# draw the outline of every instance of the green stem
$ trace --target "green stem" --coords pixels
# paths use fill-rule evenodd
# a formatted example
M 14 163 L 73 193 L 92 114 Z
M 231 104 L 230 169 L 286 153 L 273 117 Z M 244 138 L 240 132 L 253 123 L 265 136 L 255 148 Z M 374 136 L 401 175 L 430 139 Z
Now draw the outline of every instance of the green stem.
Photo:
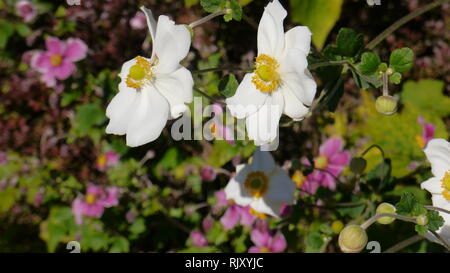
M 214 102 L 224 105 L 227 105 L 224 102 L 216 99 L 207 94 L 203 91 L 196 87 L 195 87 L 192 89 L 201 95 Z
M 375 144 L 373 144 L 362 153 L 361 156 L 362 157 L 366 154 L 372 149 L 374 148 L 378 149 L 381 153 L 383 160 L 384 162 L 385 158 L 385 155 L 383 150 L 379 145 Z
M 200 25 L 209 21 L 218 16 L 224 15 L 228 13 L 229 11 L 227 8 L 226 10 L 222 10 L 211 14 L 189 24 L 189 27 L 193 29 L 194 28 Z
M 373 50 L 378 44 L 395 31 L 402 26 L 410 21 L 416 17 L 437 7 L 449 1 L 450 0 L 439 0 L 424 6 L 414 11 L 403 17 L 390 26 L 370 42 L 367 44 L 366 48 L 369 50 Z
M 383 217 L 390 217 L 403 221 L 407 222 L 411 222 L 417 224 L 416 218 L 414 217 L 401 216 L 401 215 L 386 213 L 380 213 L 382 214 L 377 214 L 368 219 L 368 220 L 361 225 L 361 228 L 366 229 L 369 227 L 379 219 Z
M 450 251 L 450 245 L 445 238 L 444 238 L 436 232 L 431 230 L 429 230 L 436 238 L 442 242 L 442 243 L 447 249 L 448 250 Z
M 425 206 L 426 209 L 430 210 L 439 211 L 445 213 L 450 214 L 450 211 L 442 208 L 431 206 Z
M 328 61 L 316 63 L 310 64 L 307 69 L 314 70 L 321 67 L 332 66 L 337 66 L 346 64 L 349 62 L 346 60 L 343 60 L 339 61 Z
M 405 240 L 400 242 L 383 252 L 384 253 L 394 253 L 398 251 L 415 243 L 424 239 L 425 238 L 417 234 Z

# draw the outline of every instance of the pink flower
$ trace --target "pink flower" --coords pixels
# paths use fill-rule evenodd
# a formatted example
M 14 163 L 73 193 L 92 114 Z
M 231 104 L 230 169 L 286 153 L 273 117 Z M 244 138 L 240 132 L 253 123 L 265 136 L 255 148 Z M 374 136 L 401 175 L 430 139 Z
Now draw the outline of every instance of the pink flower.
M 350 162 L 350 152 L 347 150 L 343 150 L 343 141 L 339 138 L 330 138 L 320 146 L 320 155 L 314 159 L 314 167 L 316 168 L 312 173 L 308 175 L 302 186 L 302 190 L 313 195 L 319 186 L 325 187 L 334 191 L 336 188 L 336 182 L 334 177 L 339 176 L 343 170 Z M 303 159 L 302 162 L 306 165 L 310 166 L 309 160 Z
M 214 168 L 208 165 L 201 167 L 200 173 L 202 180 L 210 182 L 215 180 L 217 176 L 217 173 Z
M 284 236 L 281 232 L 277 232 L 273 237 L 267 228 L 254 228 L 251 233 L 251 239 L 255 246 L 251 247 L 248 252 L 251 253 L 278 253 L 282 252 L 286 249 L 287 245 L 286 240 Z
M 85 196 L 79 196 L 73 201 L 72 206 L 72 211 L 75 217 L 77 225 L 82 225 L 82 216 L 92 217 L 95 218 L 99 218 L 103 215 L 104 209 L 118 205 L 118 202 L 120 193 L 120 189 L 116 187 L 110 187 L 105 190 L 102 186 L 89 185 L 87 188 L 87 192 Z
M 120 157 L 121 156 L 113 151 L 109 151 L 104 154 L 100 155 L 97 159 L 96 166 L 97 169 L 101 171 L 106 171 L 107 168 L 115 166 L 118 164 Z
M 207 232 L 211 230 L 214 224 L 214 220 L 209 214 L 208 216 L 204 218 L 202 222 L 202 226 L 204 231 Z
M 225 230 L 230 230 L 234 228 L 237 224 L 238 222 L 243 226 L 250 226 L 255 220 L 256 218 L 257 217 L 250 212 L 250 208 L 249 206 L 243 207 L 235 204 L 231 204 L 228 208 L 224 214 L 221 218 L 220 221 L 222 225 Z
M 190 234 L 190 238 L 192 242 L 193 245 L 197 247 L 204 247 L 208 245 L 208 241 L 204 234 L 202 232 L 193 230 Z
M 422 116 L 419 116 L 418 119 L 419 124 L 422 126 L 422 135 L 418 135 L 416 136 L 416 140 L 418 144 L 421 149 L 425 148 L 428 142 L 434 138 L 435 132 L 435 126 L 431 123 L 426 123 Z
M 31 2 L 27 1 L 20 1 L 16 3 L 16 6 L 15 6 L 19 16 L 23 18 L 24 22 L 29 22 L 33 20 L 36 16 L 37 15 L 37 11 L 35 7 Z
M 8 158 L 6 152 L 0 151 L 0 165 L 4 165 L 8 163 Z
M 147 27 L 147 24 L 145 14 L 142 12 L 138 11 L 133 18 L 129 20 L 130 25 L 133 29 L 140 30 L 141 30 Z
M 46 45 L 47 51 L 37 53 L 33 56 L 32 67 L 41 73 L 42 73 L 42 80 L 46 83 L 48 87 L 56 87 L 56 80 L 64 80 L 70 77 L 75 72 L 76 68 L 73 63 L 81 60 L 85 58 L 87 53 L 87 46 L 82 40 L 70 38 L 65 42 L 59 40 L 59 38 L 51 37 L 46 39 Z

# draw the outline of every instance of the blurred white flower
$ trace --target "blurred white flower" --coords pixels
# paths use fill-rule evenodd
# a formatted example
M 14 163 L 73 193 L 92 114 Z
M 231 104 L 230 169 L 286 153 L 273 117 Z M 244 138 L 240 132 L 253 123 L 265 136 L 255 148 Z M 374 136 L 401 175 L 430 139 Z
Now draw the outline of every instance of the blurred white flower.
M 249 206 L 258 213 L 264 213 L 275 217 L 279 217 L 281 209 L 283 205 L 289 205 L 294 203 L 294 196 L 296 187 L 294 182 L 290 179 L 287 172 L 283 169 L 275 164 L 274 160 L 270 152 L 265 152 L 257 149 L 253 156 L 250 164 L 241 164 L 236 167 L 236 176 L 231 178 L 225 189 L 226 199 L 232 199 L 237 204 L 241 206 Z
M 443 139 L 432 139 L 427 145 L 424 151 L 428 160 L 431 164 L 433 177 L 422 183 L 421 186 L 432 194 L 432 200 L 433 206 L 441 208 L 446 210 L 450 210 L 450 143 Z M 444 219 L 445 223 L 437 232 L 448 241 L 450 241 L 450 215 L 443 212 L 438 212 Z M 431 239 L 436 242 L 440 242 L 430 234 L 427 234 L 427 238 Z
M 139 56 L 123 64 L 120 75 L 121 79 L 118 93 L 107 107 L 106 115 L 110 120 L 105 133 L 120 135 L 126 134 L 126 141 L 128 146 L 134 147 L 142 145 L 152 141 L 159 137 L 168 119 L 179 118 L 188 107 L 184 104 L 192 102 L 193 96 L 192 92 L 193 80 L 191 73 L 184 67 L 179 64 L 188 54 L 191 42 L 191 36 L 185 25 L 177 25 L 166 16 L 161 15 L 156 23 L 150 10 L 142 6 L 142 10 L 146 14 L 147 22 L 153 42 L 153 52 L 150 59 Z
M 240 119 L 246 118 L 247 131 L 250 139 L 254 140 L 256 145 L 266 144 L 274 140 L 277 136 L 279 119 L 283 113 L 295 120 L 302 120 L 308 113 L 316 93 L 316 84 L 308 69 L 307 56 L 310 50 L 311 36 L 310 30 L 304 26 L 298 26 L 284 33 L 283 22 L 288 13 L 277 0 L 268 4 L 260 21 L 257 40 L 258 48 L 258 54 L 255 64 L 255 69 L 252 73 L 246 74 L 233 97 L 227 99 L 227 104 L 233 116 Z

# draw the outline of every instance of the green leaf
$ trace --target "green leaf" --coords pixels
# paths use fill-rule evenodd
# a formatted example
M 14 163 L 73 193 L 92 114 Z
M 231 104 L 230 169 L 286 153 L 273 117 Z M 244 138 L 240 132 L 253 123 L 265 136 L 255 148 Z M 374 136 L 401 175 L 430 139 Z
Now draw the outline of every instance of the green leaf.
M 409 216 L 419 216 L 427 213 L 427 211 L 424 206 L 424 205 L 419 202 L 415 196 L 415 195 L 410 192 L 405 192 L 401 198 L 400 202 L 396 204 L 397 213 L 400 215 Z
M 381 63 L 380 57 L 376 54 L 372 52 L 366 52 L 362 54 L 361 58 L 361 62 L 357 65 L 358 68 L 363 74 L 368 75 L 372 75 L 376 72 L 378 68 Z
M 111 247 L 109 251 L 111 253 L 124 253 L 129 252 L 129 241 L 124 237 L 114 237 L 110 239 L 112 244 Z
M 238 1 L 236 0 L 229 0 L 231 1 L 227 2 L 227 8 L 231 10 L 231 13 L 227 14 L 224 15 L 224 20 L 227 22 L 232 20 L 233 19 L 237 21 L 240 21 L 242 18 L 242 9 Z
M 0 49 L 1 49 L 5 48 L 7 44 L 9 39 L 12 35 L 14 32 L 14 25 L 7 21 L 2 19 L 0 19 Z
M 130 233 L 139 234 L 145 231 L 146 230 L 145 221 L 143 218 L 137 218 L 129 228 Z
M 227 98 L 232 97 L 235 93 L 239 84 L 234 75 L 233 74 L 229 74 L 222 78 L 222 79 L 219 84 L 219 91 L 223 96 Z
M 302 24 L 309 27 L 313 34 L 312 41 L 316 47 L 321 51 L 330 32 L 335 25 L 340 16 L 343 3 L 343 0 L 290 0 L 291 10 L 291 18 L 292 22 Z
M 19 35 L 23 37 L 26 37 L 30 35 L 32 31 L 26 24 L 17 24 L 15 27 L 16 30 Z
M 200 3 L 204 10 L 210 13 L 213 13 L 222 10 L 226 5 L 226 0 L 201 0 Z
M 444 225 L 444 220 L 442 216 L 441 217 L 437 211 L 428 210 L 427 215 L 428 219 L 428 223 L 427 225 L 429 230 L 435 231 L 439 229 L 440 227 Z
M 400 73 L 396 72 L 395 73 L 389 76 L 389 82 L 393 84 L 399 84 L 401 83 L 402 75 Z
M 390 58 L 390 67 L 394 69 L 397 72 L 406 72 L 410 70 L 412 68 L 413 64 L 414 55 L 413 51 L 409 48 L 404 47 L 406 48 L 397 49 L 392 52 Z
M 351 57 L 353 57 L 357 55 L 363 46 L 363 38 L 362 34 L 358 34 L 355 30 L 347 28 L 341 28 L 338 34 L 336 42 L 337 53 L 342 56 Z
M 93 126 L 102 124 L 106 119 L 103 109 L 98 105 L 93 103 L 84 105 L 78 107 L 76 115 L 76 120 L 78 124 L 79 128 L 82 133 L 88 133 L 89 131 Z
M 324 243 L 323 236 L 318 232 L 310 232 L 305 239 L 306 248 L 305 252 L 308 253 L 316 253 L 320 251 Z
M 372 170 L 367 174 L 367 179 L 368 183 L 379 189 L 381 189 L 385 187 L 387 183 L 391 181 L 390 179 L 392 167 L 391 166 L 391 159 L 387 159 L 385 160 L 379 164 Z

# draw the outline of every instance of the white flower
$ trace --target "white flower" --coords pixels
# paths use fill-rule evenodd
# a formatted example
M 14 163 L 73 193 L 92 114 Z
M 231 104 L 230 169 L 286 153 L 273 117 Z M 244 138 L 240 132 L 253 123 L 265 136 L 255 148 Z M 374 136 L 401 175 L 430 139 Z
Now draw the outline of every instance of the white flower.
M 316 84 L 308 69 L 307 56 L 310 50 L 311 32 L 307 27 L 299 26 L 284 33 L 283 22 L 288 13 L 277 0 L 268 4 L 260 21 L 257 40 L 258 48 L 258 55 L 256 59 L 254 72 L 245 75 L 234 96 L 227 99 L 228 108 L 235 117 L 240 119 L 245 118 L 249 138 L 254 140 L 256 145 L 261 145 L 272 141 L 277 137 L 279 119 L 283 113 L 295 120 L 302 120 L 307 115 L 316 93 Z
M 257 149 L 253 155 L 251 164 L 241 164 L 236 167 L 236 174 L 229 182 L 225 189 L 227 199 L 231 199 L 241 206 L 249 206 L 257 212 L 279 217 L 280 210 L 283 204 L 289 205 L 294 203 L 294 195 L 296 187 L 294 182 L 290 179 L 286 171 L 280 167 L 276 165 L 273 158 L 269 152 L 264 152 Z
M 168 119 L 179 118 L 188 107 L 184 104 L 192 102 L 193 79 L 191 73 L 185 68 L 180 65 L 180 61 L 184 59 L 188 54 L 191 42 L 191 36 L 185 25 L 177 25 L 166 16 L 161 15 L 156 23 L 150 10 L 141 7 L 146 16 L 153 44 L 153 51 L 150 59 L 139 56 L 123 64 L 120 75 L 121 79 L 118 93 L 107 107 L 106 115 L 110 120 L 105 133 L 120 135 L 126 134 L 126 142 L 128 146 L 134 147 L 142 145 L 152 141 L 159 137 Z
M 431 164 L 433 177 L 421 184 L 422 188 L 428 190 L 432 195 L 432 200 L 433 206 L 448 210 L 450 210 L 450 143 L 443 139 L 432 139 L 427 145 L 424 151 L 428 160 Z M 450 241 L 450 215 L 443 212 L 439 212 L 444 219 L 445 223 L 437 232 L 448 241 Z M 437 242 L 436 238 L 431 238 L 432 240 Z M 427 238 L 432 237 L 428 234 Z

